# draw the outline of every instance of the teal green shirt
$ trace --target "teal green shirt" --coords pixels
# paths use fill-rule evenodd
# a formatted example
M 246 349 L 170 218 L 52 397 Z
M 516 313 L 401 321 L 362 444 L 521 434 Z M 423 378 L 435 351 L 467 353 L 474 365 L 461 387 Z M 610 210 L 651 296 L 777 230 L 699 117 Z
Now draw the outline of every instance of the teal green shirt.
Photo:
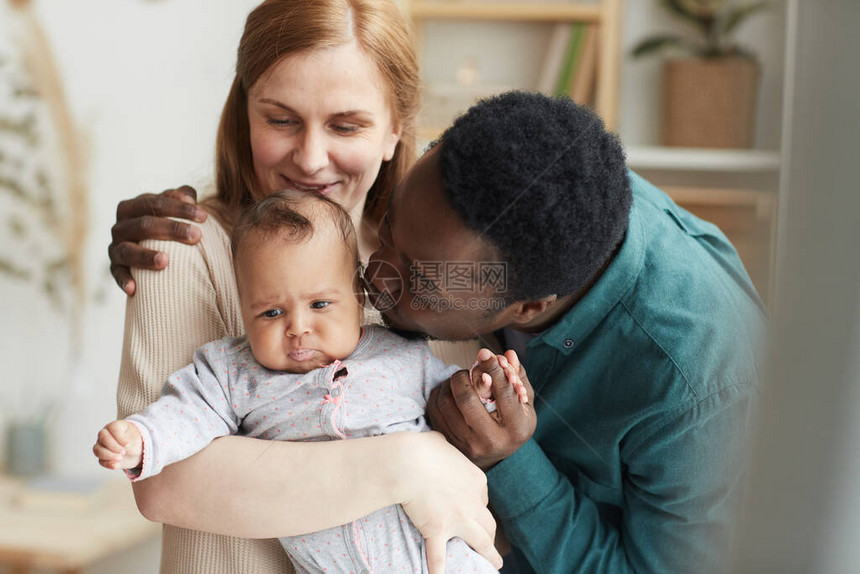
M 715 570 L 727 553 L 743 458 L 741 448 L 750 428 L 766 320 L 763 307 L 732 245 L 716 227 L 690 215 L 655 187 L 631 172 L 630 179 L 634 198 L 627 234 L 618 254 L 595 285 L 559 322 L 530 342 L 524 363 L 536 394 L 537 429 L 532 439 L 488 472 L 491 502 L 521 562 L 524 558 L 537 573 L 608 572 L 700 573 Z

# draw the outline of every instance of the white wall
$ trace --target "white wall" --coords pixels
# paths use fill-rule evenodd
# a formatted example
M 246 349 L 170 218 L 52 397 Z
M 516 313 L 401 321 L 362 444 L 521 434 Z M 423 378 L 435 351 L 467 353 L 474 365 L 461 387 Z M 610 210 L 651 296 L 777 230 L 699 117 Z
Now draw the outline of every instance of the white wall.
M 681 23 L 661 6 L 663 0 L 625 0 L 624 4 L 626 8 L 623 23 L 623 51 L 626 56 L 623 62 L 620 101 L 621 133 L 625 145 L 655 145 L 659 144 L 662 80 L 661 57 L 634 59 L 628 55 L 639 41 L 655 33 L 679 33 L 689 35 L 689 27 Z M 782 103 L 786 14 L 786 0 L 776 0 L 770 8 L 752 16 L 738 28 L 737 43 L 755 53 L 761 63 L 762 69 L 754 147 L 774 150 L 780 148 Z
M 65 405 L 55 415 L 52 440 L 53 470 L 61 474 L 105 476 L 89 452 L 98 428 L 115 416 L 115 389 L 121 349 L 125 299 L 107 271 L 106 251 L 117 202 L 145 191 L 157 191 L 185 183 L 200 184 L 210 178 L 218 117 L 234 71 L 236 49 L 245 17 L 257 0 L 123 0 L 115 3 L 90 0 L 36 0 L 32 1 L 60 68 L 72 114 L 87 143 L 90 226 L 85 248 L 90 295 L 104 291 L 104 302 L 90 304 L 85 311 L 83 341 L 84 359 L 78 373 L 71 373 L 66 351 L 68 345 L 64 318 L 51 310 L 33 287 L 0 277 L 0 361 L 5 367 L 0 389 L 0 416 L 8 419 L 15 414 L 7 398 L 14 395 L 21 405 L 31 400 L 33 386 L 45 387 L 64 399 Z M 15 33 L 4 25 L 5 33 Z
M 734 572 L 850 574 L 860 571 L 860 550 L 857 543 L 860 532 L 860 273 L 860 199 L 856 177 L 857 127 L 860 123 L 860 68 L 856 62 L 860 41 L 853 30 L 860 19 L 860 5 L 854 0 L 821 0 L 799 3 L 796 74 L 793 85 L 792 126 L 779 235 L 776 304 L 773 320 L 773 358 L 771 372 L 762 394 L 762 418 L 749 473 L 750 489 L 739 534 L 739 549 Z

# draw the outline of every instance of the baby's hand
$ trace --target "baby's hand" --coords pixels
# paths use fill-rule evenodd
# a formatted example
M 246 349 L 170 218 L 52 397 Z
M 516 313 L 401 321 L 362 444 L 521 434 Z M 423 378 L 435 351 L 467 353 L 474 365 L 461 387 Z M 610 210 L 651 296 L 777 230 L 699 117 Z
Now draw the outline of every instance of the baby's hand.
M 520 364 L 515 351 L 510 350 L 506 353 L 516 364 L 516 369 L 511 363 L 505 355 L 496 355 L 497 359 L 504 372 L 509 383 L 513 386 L 517 393 L 521 403 L 528 403 L 528 394 L 519 376 L 518 371 Z M 470 379 L 475 391 L 484 403 L 489 412 L 495 411 L 495 405 L 491 390 L 492 382 L 492 377 L 487 373 L 480 373 L 479 377 L 475 367 L 480 363 L 477 360 L 470 371 Z M 485 360 L 490 358 L 491 354 L 487 351 Z
M 93 446 L 93 452 L 98 459 L 101 466 L 110 469 L 132 469 L 137 467 L 141 464 L 143 447 L 141 434 L 137 427 L 133 424 L 124 420 L 117 420 L 110 423 L 99 431 L 97 443 Z

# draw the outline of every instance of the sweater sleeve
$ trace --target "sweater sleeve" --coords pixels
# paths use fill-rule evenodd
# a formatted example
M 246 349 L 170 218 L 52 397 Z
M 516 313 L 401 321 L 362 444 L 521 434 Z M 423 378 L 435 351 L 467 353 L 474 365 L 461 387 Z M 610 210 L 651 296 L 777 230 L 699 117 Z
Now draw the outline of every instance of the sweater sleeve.
M 175 242 L 159 241 L 145 241 L 144 246 L 166 252 L 169 259 L 168 267 L 161 271 L 133 270 L 138 292 L 127 300 L 123 348 L 117 392 L 118 416 L 122 418 L 139 411 L 157 398 L 168 376 L 191 362 L 195 349 L 210 341 L 241 334 L 241 318 L 226 234 L 213 216 L 200 225 L 203 237 L 197 245 L 190 246 Z
M 742 447 L 753 407 L 754 391 L 741 386 L 728 388 L 681 411 L 670 413 L 628 449 L 624 482 L 624 500 L 619 521 L 609 520 L 600 512 L 600 505 L 573 484 L 534 440 L 529 440 L 516 452 L 487 472 L 491 501 L 512 543 L 522 552 L 533 569 L 542 573 L 582 572 L 619 573 L 719 572 L 728 550 L 743 458 Z

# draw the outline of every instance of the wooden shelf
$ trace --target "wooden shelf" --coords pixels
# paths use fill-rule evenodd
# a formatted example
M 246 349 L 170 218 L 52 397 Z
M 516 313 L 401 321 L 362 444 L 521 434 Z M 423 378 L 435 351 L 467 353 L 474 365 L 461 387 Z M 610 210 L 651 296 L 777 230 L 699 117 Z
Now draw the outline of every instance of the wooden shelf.
M 678 148 L 654 146 L 630 146 L 626 148 L 628 165 L 634 169 L 685 171 L 734 172 L 779 172 L 781 161 L 779 152 L 763 150 L 734 150 L 691 148 Z
M 602 118 L 609 129 L 614 129 L 618 122 L 618 97 L 621 56 L 620 40 L 621 0 L 602 0 L 591 2 L 532 2 L 521 0 L 510 2 L 502 2 L 467 0 L 411 0 L 407 5 L 409 14 L 420 34 L 420 23 L 426 20 L 469 20 L 560 23 L 567 22 L 581 22 L 598 27 L 598 58 L 594 90 L 593 107 Z M 530 85 L 523 89 L 533 89 Z
M 517 2 L 509 3 L 491 2 L 425 1 L 413 1 L 411 5 L 411 18 L 416 19 L 510 20 L 519 21 L 566 21 L 599 22 L 602 16 L 602 8 L 600 4 L 582 4 Z

